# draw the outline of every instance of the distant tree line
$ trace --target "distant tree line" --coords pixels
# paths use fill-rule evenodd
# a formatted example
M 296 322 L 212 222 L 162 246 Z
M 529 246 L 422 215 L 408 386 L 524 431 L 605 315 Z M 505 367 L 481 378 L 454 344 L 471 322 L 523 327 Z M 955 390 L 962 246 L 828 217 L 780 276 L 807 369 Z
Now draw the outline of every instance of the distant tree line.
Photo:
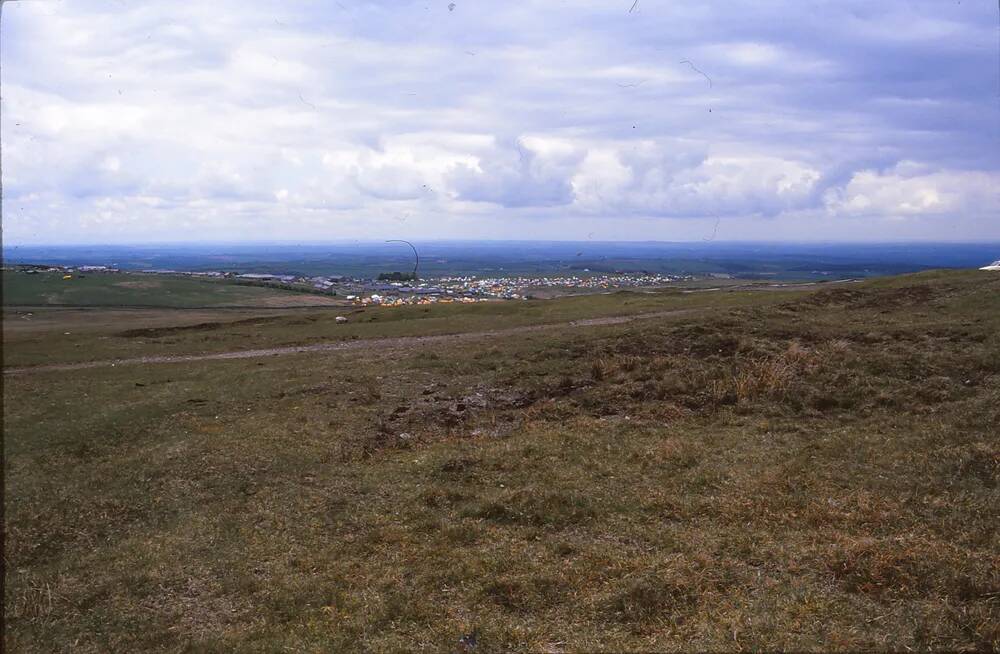
M 379 274 L 378 279 L 380 281 L 412 281 L 416 280 L 416 275 L 413 273 L 404 273 L 396 271 L 389 273 L 383 273 Z
M 236 285 L 245 286 L 252 286 L 256 287 L 278 289 L 307 294 L 311 294 L 338 295 L 335 291 L 328 292 L 317 289 L 277 282 L 271 282 L 263 280 L 250 280 L 241 279 L 233 281 Z

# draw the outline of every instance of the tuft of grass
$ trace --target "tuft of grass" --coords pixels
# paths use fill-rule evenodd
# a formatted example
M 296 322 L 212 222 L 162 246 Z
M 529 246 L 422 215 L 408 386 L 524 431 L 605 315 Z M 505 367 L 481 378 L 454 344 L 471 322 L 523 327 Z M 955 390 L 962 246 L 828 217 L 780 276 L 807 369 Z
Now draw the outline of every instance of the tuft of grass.
M 784 396 L 798 376 L 806 373 L 815 366 L 814 355 L 808 350 L 796 342 L 791 342 L 783 352 L 775 355 L 753 357 L 744 363 L 740 364 L 730 377 L 714 381 L 713 392 L 717 399 L 723 402 L 733 397 L 737 403 L 746 403 L 762 397 L 780 398 Z
M 608 361 L 604 359 L 595 359 L 591 366 L 590 375 L 592 380 L 596 382 L 604 381 L 611 373 L 612 367 Z
M 463 516 L 500 524 L 513 524 L 557 530 L 588 521 L 596 515 L 597 511 L 591 499 L 582 493 L 547 490 L 531 487 L 503 493 L 491 499 L 473 503 L 463 511 Z

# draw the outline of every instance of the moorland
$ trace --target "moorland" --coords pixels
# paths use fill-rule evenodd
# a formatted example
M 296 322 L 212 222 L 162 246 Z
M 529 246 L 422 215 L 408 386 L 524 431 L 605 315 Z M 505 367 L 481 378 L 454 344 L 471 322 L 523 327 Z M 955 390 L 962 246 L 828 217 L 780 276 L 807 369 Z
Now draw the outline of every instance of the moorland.
M 1000 647 L 1000 274 L 981 271 L 931 271 L 852 283 L 773 291 L 736 287 L 668 289 L 517 302 L 359 309 L 278 302 L 274 289 L 179 287 L 116 288 L 115 306 L 96 306 L 89 293 L 48 306 L 21 304 L 32 292 L 4 287 L 5 651 L 490 651 L 810 650 L 995 649 Z

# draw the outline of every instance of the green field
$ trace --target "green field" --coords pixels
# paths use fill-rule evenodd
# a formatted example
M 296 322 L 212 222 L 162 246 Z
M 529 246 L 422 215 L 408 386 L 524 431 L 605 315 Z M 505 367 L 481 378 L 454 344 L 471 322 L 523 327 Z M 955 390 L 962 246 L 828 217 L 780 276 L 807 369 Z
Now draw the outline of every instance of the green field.
M 313 298 L 317 305 L 329 301 L 329 297 L 305 295 L 280 289 L 238 284 L 231 280 L 184 277 L 160 274 L 88 273 L 71 273 L 71 279 L 64 279 L 63 272 L 44 272 L 33 274 L 11 271 L 3 271 L 3 302 L 5 306 L 130 306 L 179 308 L 267 304 L 286 299 L 296 303 L 305 303 L 302 298 Z
M 337 326 L 331 310 L 45 310 L 5 312 L 4 366 L 33 366 L 137 356 L 209 353 L 344 340 L 363 342 L 357 349 L 285 356 L 28 371 L 4 375 L 5 521 L 5 651 L 464 651 L 458 639 L 475 633 L 477 651 L 996 650 L 1000 642 L 1000 274 L 962 271 L 924 273 L 805 292 L 746 291 L 630 293 L 541 301 L 368 310 Z M 690 310 L 618 324 L 570 326 L 572 319 Z M 385 341 L 389 337 L 473 333 L 535 326 L 547 328 L 446 340 Z
M 555 323 L 605 316 L 624 316 L 667 310 L 697 310 L 775 302 L 788 295 L 728 292 L 687 294 L 673 291 L 650 293 L 623 292 L 606 295 L 589 295 L 550 300 L 378 308 L 334 307 L 314 309 L 250 311 L 229 309 L 188 311 L 69 309 L 33 308 L 7 311 L 4 316 L 4 341 L 7 366 L 43 365 L 52 361 L 71 362 L 144 356 L 198 354 L 240 349 L 266 348 L 358 339 L 451 334 Z M 340 314 L 349 318 L 349 324 L 337 324 L 334 318 Z

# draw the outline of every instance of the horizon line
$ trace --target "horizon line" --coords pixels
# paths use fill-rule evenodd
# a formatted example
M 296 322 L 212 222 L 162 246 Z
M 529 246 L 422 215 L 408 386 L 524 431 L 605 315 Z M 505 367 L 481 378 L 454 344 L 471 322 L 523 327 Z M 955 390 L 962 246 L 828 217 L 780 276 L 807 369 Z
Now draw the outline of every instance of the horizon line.
M 421 239 L 412 237 L 408 239 L 417 243 L 494 244 L 578 244 L 582 243 L 603 244 L 653 244 L 676 245 L 841 245 L 862 246 L 885 245 L 933 245 L 937 244 L 983 246 L 1000 245 L 1000 239 L 978 241 L 937 239 L 861 240 L 765 240 L 761 239 L 713 240 L 680 240 L 642 239 L 635 240 L 565 239 L 481 239 L 459 238 L 433 238 Z M 2 251 L 23 248 L 120 247 L 217 246 L 300 246 L 349 245 L 385 245 L 384 239 L 321 239 L 311 240 L 289 239 L 285 240 L 240 240 L 236 241 L 208 240 L 101 242 L 23 242 L 14 244 L 2 243 Z

